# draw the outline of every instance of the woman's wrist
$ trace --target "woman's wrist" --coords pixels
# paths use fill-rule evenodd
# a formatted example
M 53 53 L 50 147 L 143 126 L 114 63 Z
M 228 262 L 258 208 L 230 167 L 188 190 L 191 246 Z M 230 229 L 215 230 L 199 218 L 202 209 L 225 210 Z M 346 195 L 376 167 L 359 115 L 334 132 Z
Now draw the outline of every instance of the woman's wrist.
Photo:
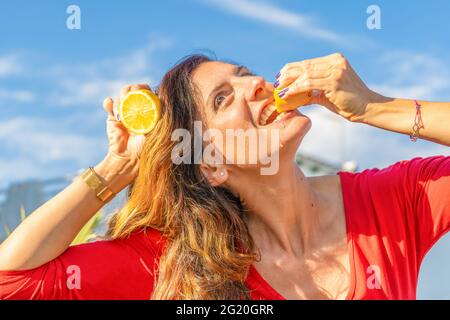
M 102 178 L 107 185 L 114 193 L 118 193 L 126 187 L 133 181 L 137 174 L 138 170 L 138 159 L 134 158 L 123 157 L 110 152 L 106 156 L 103 160 L 94 167 L 94 171 Z
M 386 97 L 371 90 L 366 99 L 366 104 L 362 109 L 364 110 L 360 114 L 352 117 L 351 121 L 360 123 L 371 124 L 372 120 L 379 115 L 381 111 L 389 102 L 393 100 L 393 99 Z

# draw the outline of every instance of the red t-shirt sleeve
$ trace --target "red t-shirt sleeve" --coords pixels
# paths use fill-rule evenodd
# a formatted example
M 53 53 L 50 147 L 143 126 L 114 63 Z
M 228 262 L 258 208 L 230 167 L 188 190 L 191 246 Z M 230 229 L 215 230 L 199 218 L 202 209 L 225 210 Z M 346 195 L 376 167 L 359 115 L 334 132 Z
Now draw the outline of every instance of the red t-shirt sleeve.
M 450 157 L 438 156 L 426 158 L 416 158 L 408 162 L 401 164 L 406 167 L 404 182 L 408 184 L 405 195 L 406 199 L 410 200 L 414 215 L 411 218 L 412 222 L 411 226 L 416 237 L 417 249 L 421 260 L 431 248 L 435 242 L 439 240 L 450 228 Z
M 409 241 L 416 250 L 417 256 L 420 261 L 434 243 L 450 229 L 450 157 L 438 156 L 425 158 L 418 157 L 410 160 L 403 160 L 383 169 L 368 169 L 356 175 L 360 181 L 357 185 L 363 188 L 364 196 L 372 200 L 364 202 L 369 212 L 376 212 L 377 214 L 373 216 L 360 215 L 359 217 L 353 216 L 352 219 L 363 219 L 375 220 L 365 224 L 374 228 L 371 233 L 377 233 L 381 236 L 386 236 L 393 239 Z
M 104 240 L 70 247 L 59 257 L 35 269 L 16 271 L 0 271 L 0 299 L 150 299 L 155 277 L 155 261 L 158 255 L 156 247 L 143 232 L 139 232 L 126 239 L 120 240 Z
M 438 240 L 450 229 L 450 157 L 440 156 L 423 158 L 418 157 L 410 160 L 404 160 L 382 169 L 367 169 L 359 173 L 339 172 L 342 178 L 348 231 L 353 241 L 353 249 L 359 282 L 364 289 L 356 297 L 414 298 L 420 265 L 425 255 L 433 245 Z M 381 284 L 382 291 L 367 291 L 366 280 L 370 273 L 368 267 L 375 265 L 380 268 L 382 276 Z
M 384 210 L 378 210 L 384 214 L 378 216 L 379 221 L 384 226 L 381 230 L 385 231 L 387 236 L 410 242 L 411 246 L 416 248 L 418 263 L 422 260 L 424 256 L 436 241 L 450 229 L 450 157 L 434 156 L 435 157 L 422 158 L 418 157 L 411 160 L 400 161 L 384 169 L 370 169 L 368 176 L 369 189 L 377 195 L 382 207 L 385 204 Z M 381 196 L 386 200 L 383 202 Z
M 357 189 L 349 192 L 360 198 L 353 200 L 363 212 L 352 214 L 351 220 L 360 234 L 375 234 L 381 237 L 385 236 L 390 239 L 407 242 L 407 249 L 414 249 L 418 264 L 437 240 L 450 229 L 450 157 L 439 156 L 424 158 L 419 157 L 409 160 L 404 160 L 382 169 L 368 169 L 356 174 L 348 174 L 353 181 L 352 186 Z M 368 215 L 368 212 L 376 213 Z

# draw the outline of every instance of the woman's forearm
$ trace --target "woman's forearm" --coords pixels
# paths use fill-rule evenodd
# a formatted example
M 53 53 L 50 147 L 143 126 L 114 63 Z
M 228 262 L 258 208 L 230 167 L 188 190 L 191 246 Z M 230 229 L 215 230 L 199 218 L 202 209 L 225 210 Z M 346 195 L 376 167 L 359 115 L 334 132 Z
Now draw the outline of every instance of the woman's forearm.
M 415 122 L 416 112 L 416 105 L 413 100 L 385 98 L 380 96 L 373 102 L 368 104 L 364 114 L 352 121 L 364 123 L 380 128 L 391 131 L 409 135 L 413 133 L 413 126 Z M 421 105 L 420 110 L 423 126 L 419 131 L 419 138 L 431 141 L 448 146 L 450 146 L 450 103 L 440 102 L 417 101 Z
M 24 270 L 38 267 L 54 259 L 65 251 L 86 222 L 105 204 L 97 198 L 95 194 L 79 176 L 69 186 L 36 210 L 19 225 L 14 231 L 0 246 L 0 270 Z M 116 193 L 126 187 L 130 182 L 132 164 L 115 156 L 108 155 L 105 159 L 94 168 L 97 174 L 104 179 L 108 186 Z

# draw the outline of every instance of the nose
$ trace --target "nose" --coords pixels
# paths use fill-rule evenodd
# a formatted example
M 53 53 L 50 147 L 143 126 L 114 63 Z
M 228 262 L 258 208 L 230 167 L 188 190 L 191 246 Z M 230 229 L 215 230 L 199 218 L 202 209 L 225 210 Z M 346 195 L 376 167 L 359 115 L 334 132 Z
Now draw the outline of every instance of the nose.
M 258 76 L 254 76 L 249 82 L 249 84 L 250 88 L 248 88 L 246 97 L 247 101 L 254 101 L 258 100 L 262 98 L 262 96 L 266 95 L 266 82 L 263 77 Z

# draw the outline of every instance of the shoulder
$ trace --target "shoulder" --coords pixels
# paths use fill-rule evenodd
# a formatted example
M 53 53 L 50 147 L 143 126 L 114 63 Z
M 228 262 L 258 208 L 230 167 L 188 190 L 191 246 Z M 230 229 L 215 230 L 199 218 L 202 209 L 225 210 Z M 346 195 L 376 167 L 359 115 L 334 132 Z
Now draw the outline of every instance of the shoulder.
M 437 155 L 428 157 L 415 157 L 411 159 L 401 160 L 389 165 L 382 166 L 379 168 L 375 167 L 365 169 L 359 172 L 339 172 L 336 174 L 340 177 L 341 183 L 341 188 L 347 193 L 351 194 L 358 191 L 362 191 L 367 194 L 375 195 L 377 192 L 383 195 L 389 192 L 394 192 L 400 189 L 406 191 L 412 192 L 416 189 L 417 183 L 424 183 L 441 177 L 450 175 L 450 156 Z
M 311 185 L 314 190 L 324 197 L 328 199 L 333 202 L 337 202 L 340 197 L 342 185 L 341 184 L 341 180 L 338 174 L 334 175 L 329 175 L 310 177 L 306 178 Z
M 122 245 L 133 249 L 134 250 L 142 252 L 152 251 L 153 254 L 160 255 L 163 248 L 165 244 L 165 240 L 161 232 L 154 228 L 148 227 L 146 228 L 138 229 L 129 235 L 129 236 L 122 239 L 116 239 L 112 240 L 114 244 L 118 245 Z
M 323 200 L 324 206 L 320 213 L 322 221 L 328 221 L 330 226 L 337 232 L 339 236 L 346 236 L 345 227 L 346 223 L 344 203 L 341 181 L 339 175 L 329 175 L 309 177 L 308 180 L 316 194 Z
M 133 232 L 127 237 L 114 239 L 106 237 L 100 237 L 96 240 L 92 242 L 71 246 L 65 253 L 65 255 L 70 257 L 75 256 L 96 259 L 100 256 L 108 257 L 111 259 L 125 259 L 126 257 L 130 258 L 134 256 L 141 257 L 150 257 L 155 258 L 160 256 L 164 245 L 164 240 L 161 234 L 158 230 L 151 228 L 147 228 L 145 229 L 140 229 Z

